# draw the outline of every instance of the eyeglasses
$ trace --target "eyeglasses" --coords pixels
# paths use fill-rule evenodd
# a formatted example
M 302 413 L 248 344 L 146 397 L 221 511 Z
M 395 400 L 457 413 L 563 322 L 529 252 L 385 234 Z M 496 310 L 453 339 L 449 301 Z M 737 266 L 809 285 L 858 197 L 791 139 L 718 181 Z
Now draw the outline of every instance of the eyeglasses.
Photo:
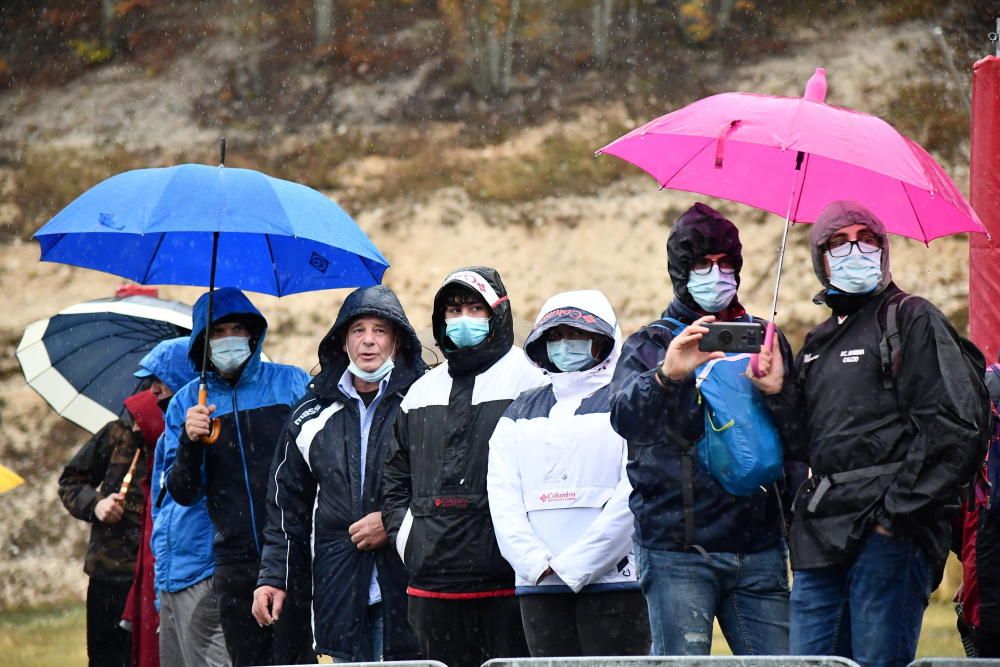
M 545 330 L 541 337 L 543 341 L 550 342 L 554 342 L 565 339 L 570 340 L 581 340 L 590 338 L 590 334 L 583 330 L 567 326 L 558 326 Z
M 881 242 L 879 238 L 873 235 L 864 235 L 855 240 L 841 239 L 832 240 L 826 244 L 826 249 L 832 257 L 847 257 L 853 250 L 853 246 L 856 246 L 861 253 L 870 254 L 878 252 L 881 248 Z
M 711 272 L 713 265 L 718 266 L 720 271 L 725 274 L 733 274 L 736 270 L 736 266 L 734 260 L 728 257 L 723 257 L 717 260 L 712 260 L 706 257 L 693 260 L 691 267 L 691 271 L 699 275 L 706 275 Z

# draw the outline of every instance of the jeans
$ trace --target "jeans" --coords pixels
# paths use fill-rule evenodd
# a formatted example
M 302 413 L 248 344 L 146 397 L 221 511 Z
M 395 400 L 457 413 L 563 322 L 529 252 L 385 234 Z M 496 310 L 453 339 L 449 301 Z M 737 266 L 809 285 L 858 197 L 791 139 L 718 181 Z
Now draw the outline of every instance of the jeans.
M 914 659 L 924 611 L 936 579 L 924 550 L 912 540 L 871 533 L 864 541 L 854 562 L 841 566 L 795 571 L 791 602 L 791 653 L 797 655 L 836 655 L 852 659 L 865 667 L 905 666 Z
M 789 599 L 787 548 L 783 544 L 757 553 L 745 554 L 723 552 L 709 553 L 707 558 L 698 552 L 683 552 L 652 549 L 637 545 L 640 582 L 648 608 L 654 655 L 710 655 L 713 630 L 713 619 L 717 618 L 731 650 L 736 655 L 782 655 L 788 653 Z

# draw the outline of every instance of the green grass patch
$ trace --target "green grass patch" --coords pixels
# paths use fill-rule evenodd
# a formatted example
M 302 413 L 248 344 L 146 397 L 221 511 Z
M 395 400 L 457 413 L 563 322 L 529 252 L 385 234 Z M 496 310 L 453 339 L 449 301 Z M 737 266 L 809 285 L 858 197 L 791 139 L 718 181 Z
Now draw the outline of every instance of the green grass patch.
M 34 609 L 10 610 L 0 613 L 0 656 L 5 667 L 62 667 L 83 666 L 87 664 L 86 647 L 86 617 L 84 604 L 75 603 L 60 606 Z

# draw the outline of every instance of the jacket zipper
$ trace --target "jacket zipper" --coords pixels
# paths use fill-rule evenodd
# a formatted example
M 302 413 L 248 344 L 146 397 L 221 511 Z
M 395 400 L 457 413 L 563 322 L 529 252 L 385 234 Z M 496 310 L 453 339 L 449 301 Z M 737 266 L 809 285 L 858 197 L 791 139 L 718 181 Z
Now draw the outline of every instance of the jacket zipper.
M 234 387 L 232 391 L 233 409 L 234 422 L 236 427 L 238 447 L 242 463 L 250 517 L 253 538 L 258 558 L 262 555 L 258 537 L 255 515 L 252 499 L 252 494 L 247 462 L 239 422 L 239 413 L 236 388 Z

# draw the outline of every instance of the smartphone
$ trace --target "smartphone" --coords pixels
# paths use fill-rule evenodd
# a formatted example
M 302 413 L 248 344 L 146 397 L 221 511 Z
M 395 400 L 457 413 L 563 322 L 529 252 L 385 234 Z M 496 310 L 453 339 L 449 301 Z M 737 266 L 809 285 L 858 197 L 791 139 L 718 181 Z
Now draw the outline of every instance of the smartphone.
M 764 335 L 763 327 L 758 323 L 734 322 L 714 322 L 703 324 L 709 331 L 699 340 L 699 351 L 718 351 L 740 353 L 759 353 L 763 343 Z

